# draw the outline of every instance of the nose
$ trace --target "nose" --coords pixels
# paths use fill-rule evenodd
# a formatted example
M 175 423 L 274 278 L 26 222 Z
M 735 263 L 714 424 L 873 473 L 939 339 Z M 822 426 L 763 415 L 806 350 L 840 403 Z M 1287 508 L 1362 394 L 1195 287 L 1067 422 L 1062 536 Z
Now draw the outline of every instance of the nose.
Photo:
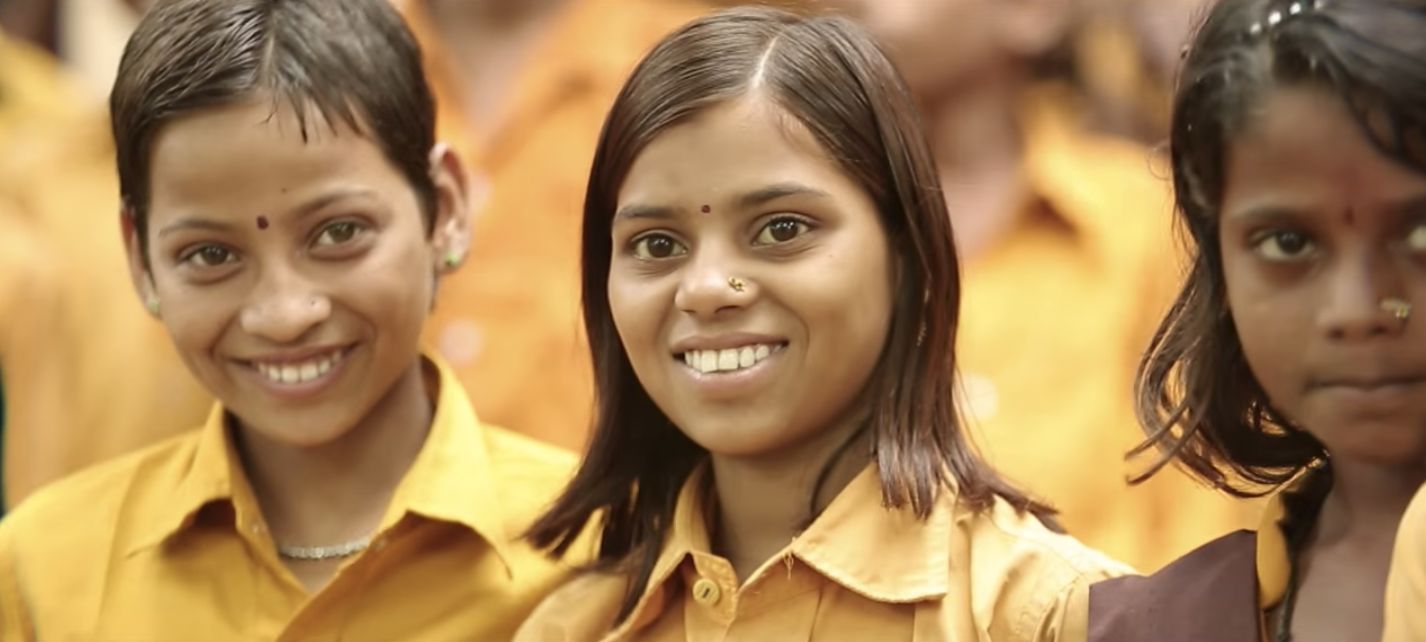
M 695 317 L 711 320 L 745 307 L 755 299 L 757 286 L 753 279 L 737 270 L 738 261 L 715 251 L 699 252 L 686 263 L 675 294 L 675 304 L 680 311 Z
M 240 316 L 240 322 L 244 332 L 281 344 L 297 342 L 313 328 L 325 321 L 331 315 L 331 303 L 329 298 L 305 279 L 289 270 L 270 270 L 263 275 Z
M 1397 277 L 1390 257 L 1380 251 L 1332 264 L 1326 278 L 1327 286 L 1323 304 L 1319 312 L 1319 326 L 1328 338 L 1335 341 L 1352 342 L 1396 335 L 1404 329 L 1403 319 L 1397 316 L 1390 300 L 1400 299 L 1401 280 Z

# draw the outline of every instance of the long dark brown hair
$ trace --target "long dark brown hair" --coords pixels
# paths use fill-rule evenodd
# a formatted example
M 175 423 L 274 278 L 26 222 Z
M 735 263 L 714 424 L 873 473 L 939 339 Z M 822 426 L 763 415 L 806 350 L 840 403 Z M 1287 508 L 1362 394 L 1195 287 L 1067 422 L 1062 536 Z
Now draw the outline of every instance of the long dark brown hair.
M 952 233 L 935 166 L 911 98 L 892 64 L 862 30 L 842 17 L 803 17 L 773 9 L 742 8 L 720 12 L 696 21 L 668 36 L 640 63 L 619 94 L 605 122 L 592 167 L 584 211 L 583 246 L 584 317 L 595 368 L 598 410 L 590 450 L 571 484 L 528 535 L 535 544 L 561 555 L 597 515 L 600 529 L 599 565 L 627 564 L 632 580 L 619 619 L 626 617 L 646 585 L 672 518 L 680 488 L 694 467 L 708 455 L 661 413 L 638 381 L 620 341 L 610 312 L 606 282 L 611 264 L 611 225 L 619 189 L 638 153 L 662 132 L 717 104 L 753 93 L 772 102 L 809 129 L 828 154 L 873 198 L 902 274 L 885 348 L 868 383 L 868 426 L 886 506 L 909 508 L 924 519 L 946 487 L 955 487 L 958 500 L 978 510 L 990 506 L 997 496 L 1044 516 L 1050 512 L 1002 480 L 975 452 L 962 429 L 953 400 L 959 275 Z
M 1342 98 L 1370 142 L 1382 153 L 1421 172 L 1426 170 L 1426 2 L 1421 0 L 1222 0 L 1207 14 L 1187 52 L 1174 99 L 1170 148 L 1177 208 L 1193 260 L 1185 285 L 1157 332 L 1139 369 L 1137 385 L 1138 414 L 1148 437 L 1131 455 L 1157 448 L 1163 455 L 1133 481 L 1143 481 L 1174 459 L 1201 480 L 1237 496 L 1262 496 L 1296 477 L 1305 467 L 1328 458 L 1324 445 L 1274 409 L 1247 362 L 1228 306 L 1218 227 L 1229 143 L 1252 116 L 1263 95 L 1274 87 L 1304 85 L 1324 88 Z

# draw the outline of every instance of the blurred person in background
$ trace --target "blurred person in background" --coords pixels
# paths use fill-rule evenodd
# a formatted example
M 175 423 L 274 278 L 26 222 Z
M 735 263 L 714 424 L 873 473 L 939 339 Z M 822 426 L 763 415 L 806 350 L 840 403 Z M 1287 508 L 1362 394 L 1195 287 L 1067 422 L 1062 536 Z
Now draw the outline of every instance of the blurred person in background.
M 863 21 L 902 69 L 922 107 L 964 264 L 963 319 L 958 347 L 966 411 L 992 464 L 1059 509 L 1067 530 L 1089 544 L 1142 569 L 1153 569 L 1211 537 L 1254 521 L 1251 507 L 1217 495 L 1174 470 L 1137 487 L 1127 486 L 1126 478 L 1138 469 L 1123 456 L 1143 438 L 1133 413 L 1132 383 L 1138 358 L 1147 346 L 1157 318 L 1171 300 L 1179 265 L 1171 234 L 1171 204 L 1167 183 L 1152 173 L 1149 150 L 1128 140 L 1096 135 L 1084 125 L 1083 101 L 1066 80 L 1074 76 L 1069 50 L 1083 5 L 1067 0 L 834 0 L 826 3 Z
M 7 238 L 4 261 L 7 277 L 0 286 L 0 384 L 6 397 L 4 478 L 7 505 L 13 505 L 40 485 L 82 467 L 172 435 L 200 422 L 211 402 L 182 367 L 160 328 L 133 299 L 122 270 L 123 244 L 114 222 L 120 210 L 112 147 L 101 94 L 93 95 L 56 58 L 15 35 L 0 42 L 0 91 L 0 211 L 0 233 Z M 12 0 L 4 6 L 6 18 L 22 10 L 57 15 L 58 5 Z M 115 11 L 137 12 L 126 2 L 106 0 Z M 85 9 L 97 9 L 98 2 L 88 2 Z M 34 41 L 36 30 L 24 32 Z

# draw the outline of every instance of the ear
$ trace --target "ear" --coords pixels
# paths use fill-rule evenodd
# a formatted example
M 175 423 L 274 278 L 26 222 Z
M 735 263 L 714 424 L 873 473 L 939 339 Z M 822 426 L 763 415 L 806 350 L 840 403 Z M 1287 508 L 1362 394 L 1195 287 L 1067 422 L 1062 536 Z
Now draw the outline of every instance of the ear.
M 134 210 L 126 205 L 121 207 L 120 218 L 121 229 L 131 281 L 141 302 L 155 318 L 159 315 L 159 299 L 146 256 L 139 239 Z
M 999 40 L 1007 51 L 1021 59 L 1032 59 L 1047 53 L 1065 38 L 1070 27 L 1076 5 L 1084 0 L 995 0 L 994 5 L 998 8 L 1000 15 L 997 24 L 999 28 Z
M 430 242 L 434 253 L 437 273 L 447 273 L 455 270 L 464 261 L 470 242 L 469 179 L 459 155 L 447 144 L 442 142 L 435 145 L 431 152 L 429 164 L 435 191 L 435 214 Z

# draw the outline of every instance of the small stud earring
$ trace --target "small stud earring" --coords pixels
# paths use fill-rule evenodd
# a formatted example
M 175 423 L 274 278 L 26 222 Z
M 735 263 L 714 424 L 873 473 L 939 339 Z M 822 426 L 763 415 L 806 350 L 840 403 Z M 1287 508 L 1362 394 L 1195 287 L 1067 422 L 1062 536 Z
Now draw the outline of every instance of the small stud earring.
M 454 249 L 446 253 L 443 263 L 447 269 L 450 269 L 459 266 L 463 258 L 462 254 Z
M 150 297 L 146 300 L 145 305 L 149 313 L 154 316 L 159 316 L 161 307 L 159 300 L 155 297 Z

